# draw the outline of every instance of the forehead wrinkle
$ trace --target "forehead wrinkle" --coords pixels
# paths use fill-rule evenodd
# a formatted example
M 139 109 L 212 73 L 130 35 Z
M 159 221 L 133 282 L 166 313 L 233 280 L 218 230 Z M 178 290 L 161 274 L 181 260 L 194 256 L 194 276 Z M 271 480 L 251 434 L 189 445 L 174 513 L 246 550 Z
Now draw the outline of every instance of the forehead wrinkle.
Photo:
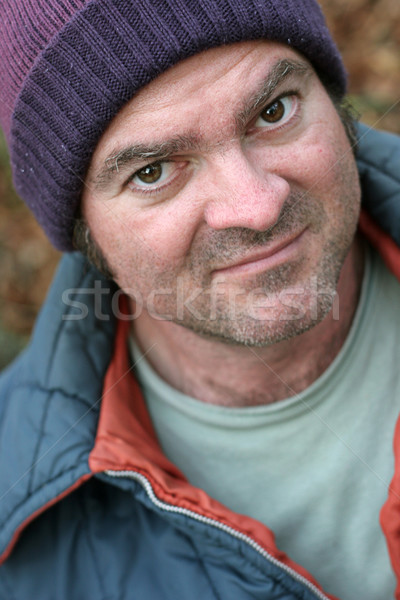
M 311 67 L 305 62 L 300 60 L 286 59 L 281 59 L 274 65 L 266 77 L 257 91 L 252 95 L 238 115 L 236 119 L 236 123 L 239 130 L 246 126 L 249 121 L 266 102 L 271 98 L 277 87 L 291 76 L 296 75 L 301 75 L 305 76 L 309 75 L 313 72 Z

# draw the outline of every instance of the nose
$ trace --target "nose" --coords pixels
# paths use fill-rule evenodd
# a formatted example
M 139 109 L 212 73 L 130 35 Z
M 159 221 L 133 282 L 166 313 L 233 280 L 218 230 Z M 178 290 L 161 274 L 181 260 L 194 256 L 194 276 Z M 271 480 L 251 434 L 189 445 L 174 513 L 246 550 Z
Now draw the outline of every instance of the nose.
M 210 227 L 217 230 L 233 227 L 243 227 L 261 231 L 265 231 L 274 225 L 278 220 L 285 202 L 290 192 L 290 185 L 286 180 L 270 170 L 263 168 L 249 161 L 243 153 L 236 151 L 222 157 L 210 166 L 208 195 L 204 215 L 205 220 Z

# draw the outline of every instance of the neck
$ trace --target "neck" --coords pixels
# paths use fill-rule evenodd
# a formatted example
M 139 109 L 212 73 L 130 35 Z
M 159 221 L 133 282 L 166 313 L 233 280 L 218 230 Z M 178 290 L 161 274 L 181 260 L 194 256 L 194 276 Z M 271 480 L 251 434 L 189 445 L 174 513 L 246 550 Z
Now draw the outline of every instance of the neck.
M 171 322 L 155 320 L 144 311 L 134 323 L 134 332 L 139 345 L 154 369 L 166 382 L 183 393 L 208 403 L 236 407 L 252 406 L 272 403 L 295 395 L 307 388 L 327 369 L 339 352 L 348 334 L 359 301 L 363 272 L 363 247 L 357 238 L 353 243 L 342 269 L 337 288 L 340 303 L 339 318 L 332 311 L 318 324 L 308 331 L 291 339 L 261 348 L 228 344 L 200 337 L 191 331 Z

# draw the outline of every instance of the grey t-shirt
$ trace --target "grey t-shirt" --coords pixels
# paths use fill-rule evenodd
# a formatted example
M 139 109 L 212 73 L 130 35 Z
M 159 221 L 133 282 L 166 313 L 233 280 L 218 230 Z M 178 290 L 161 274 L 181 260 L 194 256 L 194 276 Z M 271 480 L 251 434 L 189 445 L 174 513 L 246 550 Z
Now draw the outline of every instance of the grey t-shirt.
M 328 592 L 344 600 L 388 600 L 394 596 L 395 583 L 384 537 L 379 525 L 379 511 L 385 501 L 394 466 L 392 443 L 396 419 L 400 411 L 400 284 L 388 271 L 377 254 L 369 249 L 359 306 L 349 334 L 339 354 L 323 375 L 301 394 L 272 405 L 241 408 L 229 408 L 207 404 L 182 394 L 164 382 L 143 358 L 137 362 L 137 372 L 154 426 L 165 454 L 185 475 L 189 481 L 234 511 L 256 518 L 274 531 L 278 547 L 311 572 Z M 133 359 L 140 357 L 140 351 L 132 340 Z

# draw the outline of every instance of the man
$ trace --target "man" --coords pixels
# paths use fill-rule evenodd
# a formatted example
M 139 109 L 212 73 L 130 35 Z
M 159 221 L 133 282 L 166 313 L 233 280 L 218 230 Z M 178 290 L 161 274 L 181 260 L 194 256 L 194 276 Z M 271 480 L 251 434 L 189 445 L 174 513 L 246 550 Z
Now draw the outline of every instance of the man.
M 400 401 L 398 300 L 400 296 L 398 249 L 388 233 L 398 234 L 400 185 L 396 164 L 400 151 L 396 138 L 359 128 L 358 169 L 353 154 L 353 125 L 342 103 L 346 75 L 317 5 L 309 0 L 274 2 L 223 0 L 203 2 L 148 0 L 141 2 L 95 1 L 87 3 L 66 1 L 26 7 L 16 1 L 4 9 L 3 44 L 8 50 L 3 124 L 10 141 L 15 183 L 52 240 L 62 250 L 80 249 L 103 272 L 103 276 L 78 253 L 64 258 L 28 350 L 2 377 L 2 516 L 0 598 L 141 598 L 400 599 L 399 488 L 392 447 Z M 361 199 L 367 208 L 358 228 Z

